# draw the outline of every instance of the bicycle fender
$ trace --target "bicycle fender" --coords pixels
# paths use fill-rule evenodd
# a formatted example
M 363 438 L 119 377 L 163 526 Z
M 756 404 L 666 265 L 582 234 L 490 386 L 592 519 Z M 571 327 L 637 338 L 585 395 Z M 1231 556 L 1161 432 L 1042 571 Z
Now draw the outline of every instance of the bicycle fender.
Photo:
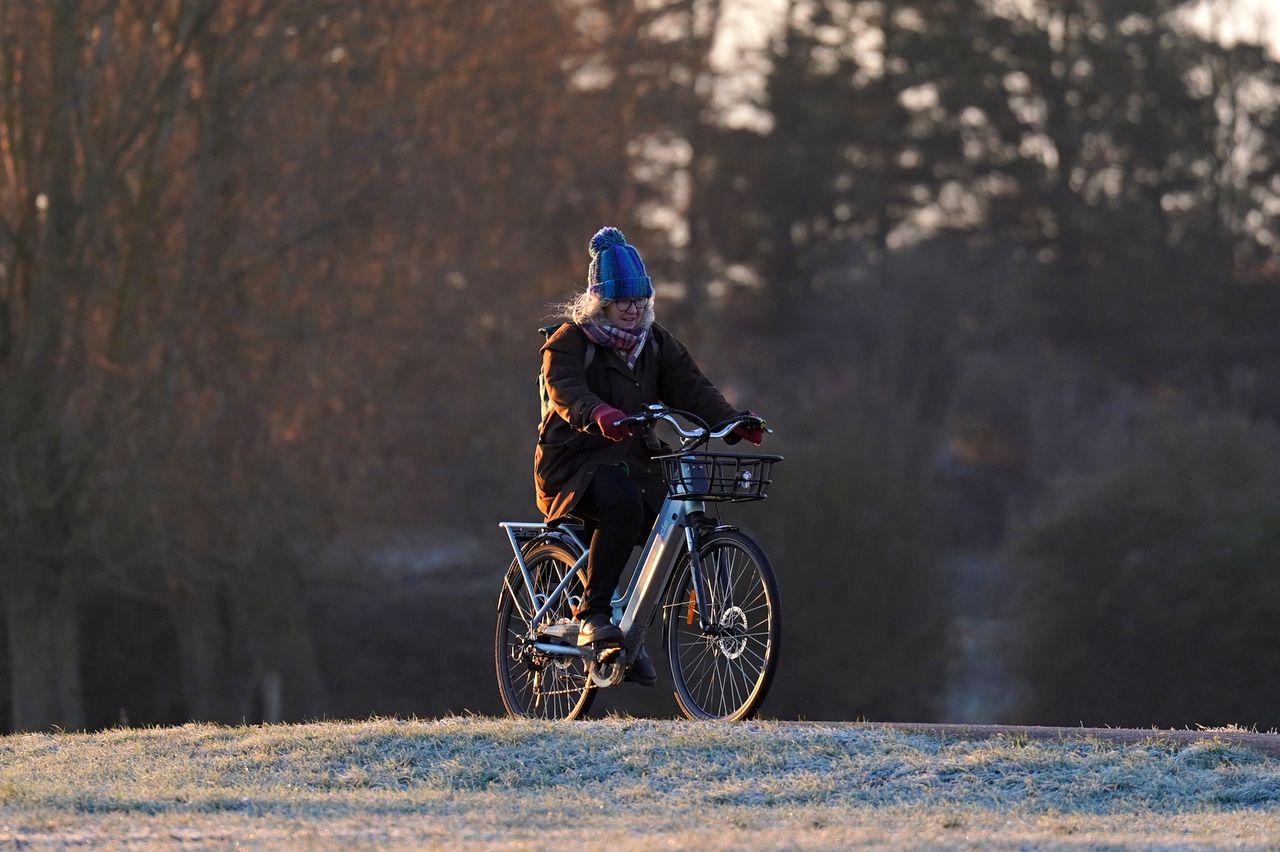
M 584 551 L 582 544 L 569 532 L 556 529 L 548 529 L 525 543 L 522 548 L 522 554 L 527 554 L 534 548 L 545 543 L 553 543 L 562 545 L 572 554 L 576 557 L 580 556 Z

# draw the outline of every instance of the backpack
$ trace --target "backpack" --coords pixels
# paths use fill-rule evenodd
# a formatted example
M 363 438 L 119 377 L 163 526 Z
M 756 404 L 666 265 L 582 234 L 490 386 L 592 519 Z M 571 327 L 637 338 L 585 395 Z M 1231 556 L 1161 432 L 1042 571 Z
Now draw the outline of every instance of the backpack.
M 553 408 L 542 371 L 539 369 L 537 381 L 540 404 L 540 412 L 539 429 L 546 420 L 547 415 Z M 596 344 L 588 339 L 584 362 L 584 369 L 588 368 L 594 359 L 596 348 Z M 558 323 L 538 328 L 544 338 L 544 342 L 565 323 Z
M 540 404 L 540 412 L 539 429 L 546 420 L 547 415 L 553 408 L 542 372 L 539 369 L 537 381 Z M 584 369 L 589 368 L 595 356 L 597 345 L 588 339 L 584 362 Z M 565 323 L 562 322 L 544 326 L 539 329 L 544 338 L 544 342 Z M 658 341 L 651 333 L 649 339 L 653 344 L 653 350 L 656 355 L 658 351 Z

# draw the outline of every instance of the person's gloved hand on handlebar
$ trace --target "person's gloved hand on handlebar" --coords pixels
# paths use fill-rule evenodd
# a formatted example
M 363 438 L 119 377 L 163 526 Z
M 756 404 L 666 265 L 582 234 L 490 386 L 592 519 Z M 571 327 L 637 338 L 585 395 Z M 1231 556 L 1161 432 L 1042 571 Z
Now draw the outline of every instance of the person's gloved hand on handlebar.
M 733 445 L 744 439 L 756 446 L 762 445 L 764 433 L 760 422 L 753 423 L 742 423 L 735 427 L 724 439 L 726 444 Z M 748 411 L 746 415 L 759 418 L 754 412 Z
M 624 412 L 606 403 L 601 403 L 591 412 L 591 417 L 605 437 L 612 441 L 620 441 L 632 436 L 633 432 L 631 424 L 614 425 L 616 422 L 627 416 Z

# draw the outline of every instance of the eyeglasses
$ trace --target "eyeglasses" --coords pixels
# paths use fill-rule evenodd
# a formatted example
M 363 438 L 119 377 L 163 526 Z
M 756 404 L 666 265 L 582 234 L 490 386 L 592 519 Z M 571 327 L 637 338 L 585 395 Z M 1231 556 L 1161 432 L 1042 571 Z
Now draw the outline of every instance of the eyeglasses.
M 645 298 L 640 298 L 624 300 L 615 300 L 611 303 L 617 307 L 619 311 L 625 312 L 636 311 L 641 311 L 647 308 L 651 298 Z

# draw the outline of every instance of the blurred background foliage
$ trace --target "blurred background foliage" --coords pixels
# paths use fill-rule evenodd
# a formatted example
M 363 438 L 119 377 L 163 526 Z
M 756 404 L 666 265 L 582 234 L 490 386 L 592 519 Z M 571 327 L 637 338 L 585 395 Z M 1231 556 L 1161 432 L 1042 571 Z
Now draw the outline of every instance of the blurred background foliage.
M 0 0 L 0 696 L 0 729 L 498 711 L 491 669 L 492 602 L 509 553 L 496 521 L 531 517 L 537 327 L 585 279 L 587 238 L 604 223 L 623 228 L 659 283 L 658 312 L 734 402 L 766 414 L 784 455 L 770 500 L 733 514 L 760 534 L 780 574 L 786 613 L 783 667 L 764 712 L 786 717 L 1157 725 L 1280 725 L 1280 681 L 1271 659 L 1280 620 L 1280 229 L 1280 60 L 1259 38 L 1223 40 L 1192 21 L 1240 21 L 1238 3 L 1161 0 L 558 0 L 551 2 L 284 0 Z M 675 711 L 664 690 L 612 692 L 604 706 L 645 714 Z

